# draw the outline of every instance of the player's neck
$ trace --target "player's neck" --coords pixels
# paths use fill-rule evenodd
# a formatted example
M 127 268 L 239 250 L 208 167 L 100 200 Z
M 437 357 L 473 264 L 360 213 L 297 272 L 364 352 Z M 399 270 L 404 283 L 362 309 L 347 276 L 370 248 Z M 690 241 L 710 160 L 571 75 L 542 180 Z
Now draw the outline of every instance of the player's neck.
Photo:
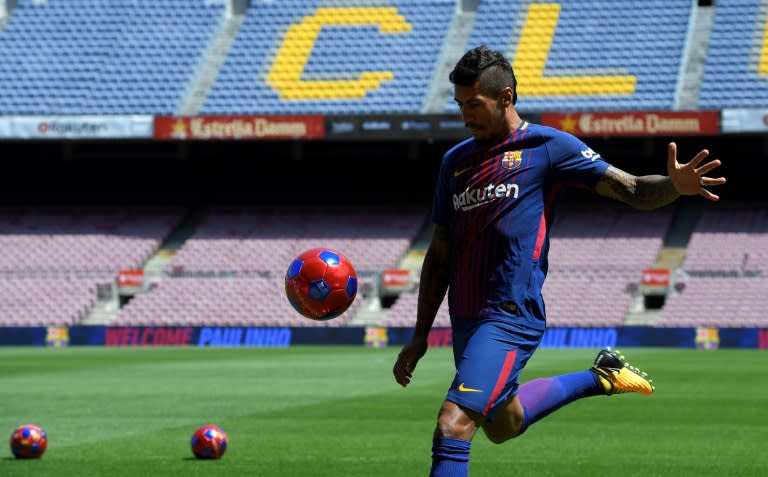
M 491 145 L 506 141 L 507 138 L 522 126 L 524 122 L 514 109 L 508 112 L 504 120 L 504 126 L 500 129 L 498 134 L 484 140 L 477 141 L 482 144 Z
M 506 115 L 506 121 L 509 127 L 509 133 L 513 132 L 520 128 L 524 121 L 522 119 L 514 108 L 510 108 Z

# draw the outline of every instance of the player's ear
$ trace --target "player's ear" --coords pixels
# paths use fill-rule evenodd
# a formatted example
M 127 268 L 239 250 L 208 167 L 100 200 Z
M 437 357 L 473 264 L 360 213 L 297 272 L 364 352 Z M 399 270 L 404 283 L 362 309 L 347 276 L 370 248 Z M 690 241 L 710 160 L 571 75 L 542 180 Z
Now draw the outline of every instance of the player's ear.
M 509 87 L 505 87 L 507 88 L 502 89 L 500 96 L 501 101 L 503 105 L 503 106 L 508 107 L 512 105 L 513 103 L 513 93 L 511 88 Z

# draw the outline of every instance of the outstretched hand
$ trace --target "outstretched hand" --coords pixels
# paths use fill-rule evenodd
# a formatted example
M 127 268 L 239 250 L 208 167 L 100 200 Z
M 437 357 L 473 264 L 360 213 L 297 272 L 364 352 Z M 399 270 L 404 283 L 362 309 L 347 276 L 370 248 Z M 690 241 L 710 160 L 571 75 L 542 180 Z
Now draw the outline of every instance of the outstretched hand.
M 717 159 L 707 162 L 699 167 L 703 160 L 709 156 L 709 151 L 705 149 L 701 151 L 688 163 L 682 164 L 677 161 L 677 145 L 672 141 L 668 146 L 668 174 L 675 188 L 680 195 L 700 195 L 709 200 L 714 201 L 719 200 L 719 196 L 710 192 L 706 187 L 721 185 L 726 182 L 725 177 L 708 177 L 704 175 L 721 165 L 721 161 Z
M 419 360 L 424 356 L 427 350 L 427 343 L 423 341 L 412 341 L 405 345 L 399 354 L 396 362 L 393 368 L 393 373 L 396 381 L 403 387 L 407 386 L 410 382 L 413 373 Z

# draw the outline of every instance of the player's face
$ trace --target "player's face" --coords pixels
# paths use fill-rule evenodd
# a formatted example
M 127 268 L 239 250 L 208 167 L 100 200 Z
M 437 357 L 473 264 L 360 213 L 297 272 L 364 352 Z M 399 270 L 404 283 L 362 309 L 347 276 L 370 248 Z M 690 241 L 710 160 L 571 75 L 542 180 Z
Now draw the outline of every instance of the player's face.
M 455 86 L 455 99 L 460 109 L 464 123 L 474 137 L 478 140 L 485 140 L 500 139 L 509 133 L 505 119 L 506 109 L 503 105 L 502 97 L 494 97 L 483 91 L 478 82 L 471 86 Z

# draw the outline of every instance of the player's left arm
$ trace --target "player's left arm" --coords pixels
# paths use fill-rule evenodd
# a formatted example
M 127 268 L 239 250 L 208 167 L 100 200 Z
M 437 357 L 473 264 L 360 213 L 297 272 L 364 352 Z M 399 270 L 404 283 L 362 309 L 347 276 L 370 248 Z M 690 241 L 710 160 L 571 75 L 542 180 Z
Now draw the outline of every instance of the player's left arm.
M 718 196 L 709 191 L 706 187 L 721 185 L 727 181 L 724 177 L 707 177 L 706 174 L 721 165 L 721 161 L 717 159 L 705 163 L 699 166 L 710 153 L 705 149 L 701 151 L 689 162 L 682 164 L 677 161 L 677 147 L 675 143 L 669 143 L 668 148 L 668 176 L 658 175 L 635 176 L 611 165 L 595 186 L 595 191 L 602 196 L 613 198 L 639 209 L 652 209 L 664 206 L 673 202 L 682 195 L 700 195 L 709 200 L 714 201 L 720 200 Z

